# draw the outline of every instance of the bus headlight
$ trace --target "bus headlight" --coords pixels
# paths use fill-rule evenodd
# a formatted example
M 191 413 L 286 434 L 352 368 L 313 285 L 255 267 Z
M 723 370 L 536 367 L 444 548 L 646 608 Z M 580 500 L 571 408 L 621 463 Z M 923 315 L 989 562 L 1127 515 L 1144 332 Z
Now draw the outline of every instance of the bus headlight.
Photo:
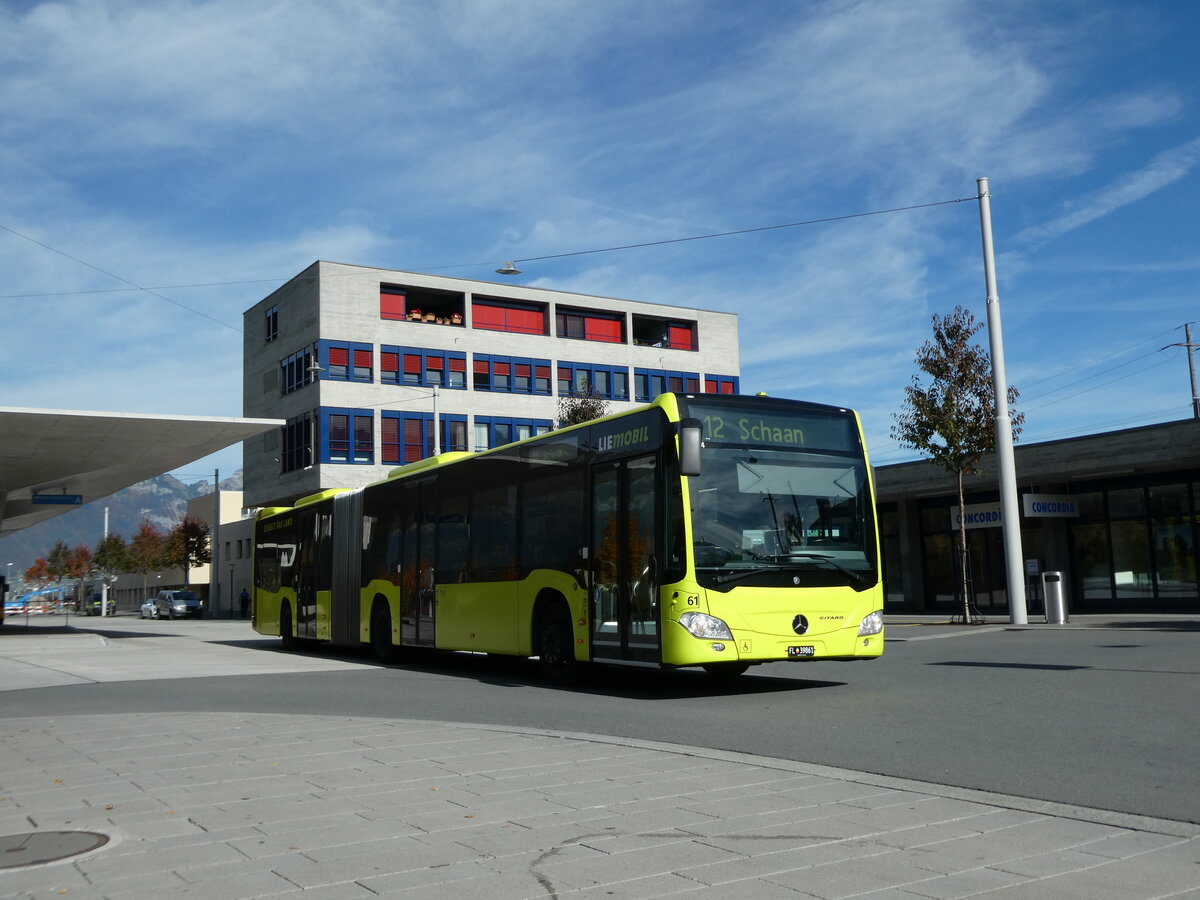
M 858 631 L 859 636 L 875 635 L 882 631 L 884 626 L 882 610 L 877 610 L 865 617 L 860 624 Z
M 700 612 L 691 611 L 683 613 L 679 620 L 680 624 L 694 636 L 705 639 L 719 639 L 732 640 L 732 635 L 728 626 L 723 620 Z

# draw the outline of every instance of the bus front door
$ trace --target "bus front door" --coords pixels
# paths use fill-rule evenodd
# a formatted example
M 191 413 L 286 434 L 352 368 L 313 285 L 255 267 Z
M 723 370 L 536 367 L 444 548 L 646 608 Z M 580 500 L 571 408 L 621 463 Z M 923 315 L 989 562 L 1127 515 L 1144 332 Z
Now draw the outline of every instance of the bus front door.
M 658 574 L 654 544 L 657 484 L 656 456 L 648 456 L 595 465 L 592 474 L 592 519 L 591 526 L 592 568 L 590 610 L 592 658 L 657 663 L 661 658 L 658 624 Z

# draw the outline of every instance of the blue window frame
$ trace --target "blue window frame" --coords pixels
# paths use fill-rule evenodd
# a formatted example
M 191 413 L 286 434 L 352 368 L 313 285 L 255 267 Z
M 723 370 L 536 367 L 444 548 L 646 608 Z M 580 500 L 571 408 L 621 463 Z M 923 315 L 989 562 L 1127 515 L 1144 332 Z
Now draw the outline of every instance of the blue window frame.
M 381 459 L 384 465 L 401 465 L 417 461 L 433 455 L 433 417 L 432 413 L 398 412 L 381 412 Z M 442 431 L 440 444 L 442 452 L 467 450 L 467 419 L 465 415 L 449 414 L 439 416 Z
M 706 374 L 704 380 L 704 393 L 715 394 L 736 394 L 740 393 L 739 378 L 734 376 L 725 376 Z
M 548 359 L 487 355 L 489 354 L 473 354 L 473 374 L 472 383 L 474 390 L 483 391 L 546 395 L 551 395 L 551 365 Z
M 629 400 L 629 377 L 627 368 L 574 362 L 560 361 L 557 368 L 558 396 L 568 396 L 588 392 L 602 398 L 614 400 Z
M 329 407 L 323 407 L 320 411 L 320 437 L 321 461 L 325 463 L 346 464 L 373 464 L 375 459 L 374 446 L 374 414 L 372 410 Z
M 360 382 L 372 382 L 374 378 L 374 345 L 366 343 L 322 340 L 317 342 L 317 350 L 323 370 L 320 375 L 322 380 L 340 380 Z
M 431 350 L 394 345 L 380 345 L 380 382 L 410 386 L 436 386 L 451 389 L 466 390 L 466 354 L 462 352 Z
M 474 451 L 481 451 L 547 432 L 551 430 L 553 423 L 549 420 L 499 417 L 474 416 Z
M 664 370 L 635 368 L 634 373 L 635 400 L 646 402 L 665 392 L 687 393 L 699 393 L 700 389 L 699 373 Z

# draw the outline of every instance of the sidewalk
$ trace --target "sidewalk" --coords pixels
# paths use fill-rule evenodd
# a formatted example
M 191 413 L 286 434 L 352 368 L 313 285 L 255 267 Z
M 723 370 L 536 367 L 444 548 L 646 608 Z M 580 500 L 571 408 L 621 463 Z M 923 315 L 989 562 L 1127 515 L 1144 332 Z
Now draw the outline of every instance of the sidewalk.
M 572 898 L 888 898 L 1200 898 L 1200 826 L 1072 807 L 741 754 L 631 740 L 411 720 L 223 713 L 8 717 L 0 730 L 0 865 L 90 846 L 86 831 L 108 839 L 102 846 L 57 862 L 0 869 L 0 897 L 145 898 L 184 895 L 207 898 L 273 897 Z M 90 642 L 96 635 L 55 635 L 37 640 L 58 655 L 63 641 Z

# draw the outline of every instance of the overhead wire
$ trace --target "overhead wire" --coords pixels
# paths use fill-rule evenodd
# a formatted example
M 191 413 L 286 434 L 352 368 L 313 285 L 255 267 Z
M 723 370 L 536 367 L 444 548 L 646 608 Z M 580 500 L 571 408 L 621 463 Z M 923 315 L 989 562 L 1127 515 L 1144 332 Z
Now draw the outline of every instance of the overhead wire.
M 70 260 L 130 286 L 138 291 L 147 293 L 158 298 L 209 320 L 224 327 L 229 328 L 240 333 L 241 329 L 206 313 L 175 300 L 151 288 L 144 287 L 130 280 L 70 254 L 57 248 L 15 230 L 0 223 L 0 229 L 23 239 Z
M 977 200 L 978 195 L 885 209 L 811 219 L 801 221 L 676 238 L 581 250 L 531 257 L 522 257 L 507 261 L 524 263 L 682 243 L 848 220 L 916 210 Z M 124 292 L 128 290 L 147 292 L 201 315 L 205 314 L 156 292 L 166 290 L 235 286 L 248 284 L 275 283 L 287 279 L 251 279 L 149 287 L 142 286 L 9 227 L 0 224 L 1 229 L 130 286 L 129 288 L 0 295 L 0 299 L 22 299 Z M 462 264 L 416 267 L 414 271 L 437 271 L 458 268 L 473 268 L 497 265 L 497 260 Z M 351 277 L 359 273 L 345 273 L 344 277 Z

